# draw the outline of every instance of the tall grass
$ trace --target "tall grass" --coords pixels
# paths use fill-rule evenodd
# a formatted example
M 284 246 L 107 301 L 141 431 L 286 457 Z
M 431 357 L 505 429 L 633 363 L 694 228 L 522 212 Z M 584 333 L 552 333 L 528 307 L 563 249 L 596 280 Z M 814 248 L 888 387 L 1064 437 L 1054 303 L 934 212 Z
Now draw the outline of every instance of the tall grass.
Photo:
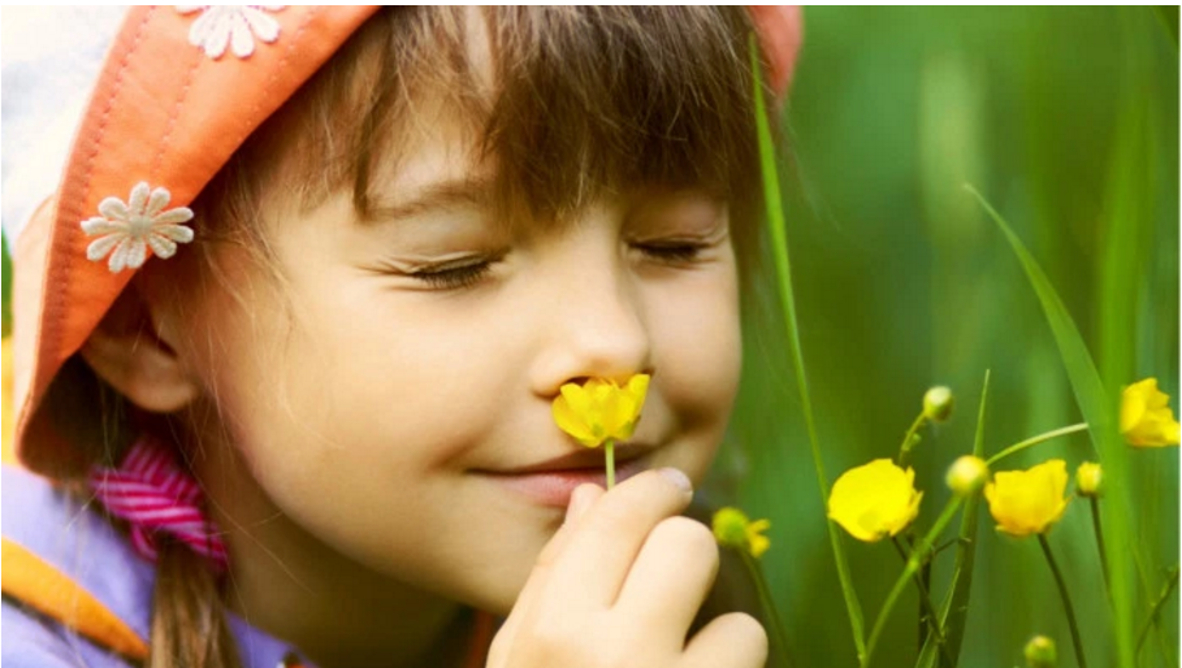
M 786 114 L 781 179 L 786 238 L 792 250 L 793 309 L 808 380 L 808 413 L 778 297 L 770 290 L 747 309 L 745 378 L 732 430 L 731 467 L 743 475 L 736 500 L 753 514 L 772 518 L 773 548 L 762 561 L 796 644 L 798 666 L 850 666 L 859 660 L 834 546 L 824 508 L 823 487 L 845 469 L 894 453 L 926 387 L 947 383 L 963 401 L 953 420 L 930 433 L 911 461 L 925 494 L 919 525 L 930 528 L 949 498 L 942 481 L 945 468 L 977 441 L 972 402 L 986 369 L 992 369 L 983 440 L 985 454 L 1063 425 L 1103 421 L 1087 414 L 1113 410 L 1120 385 L 1154 374 L 1178 408 L 1178 43 L 1153 8 L 808 8 L 806 44 Z M 999 467 L 1020 469 L 1054 456 L 1074 464 L 1099 455 L 1126 487 L 1102 504 L 1107 542 L 1125 546 L 1109 555 L 1126 603 L 1106 603 L 1087 503 L 1074 503 L 1050 537 L 1066 580 L 1080 588 L 1074 593 L 1091 665 L 1177 666 L 1178 596 L 1173 593 L 1139 654 L 1135 638 L 1178 558 L 1178 450 L 1134 451 L 1094 430 L 1050 441 L 1010 456 Z M 1022 645 L 1036 632 L 1058 639 L 1063 665 L 1070 665 L 1069 636 L 1057 593 L 1037 545 L 996 536 L 986 509 L 953 525 L 978 522 L 971 583 L 964 587 L 962 557 L 938 558 L 930 585 L 941 606 L 965 617 L 960 666 L 1022 665 Z M 1064 364 L 1063 346 L 1009 241 L 961 184 L 973 183 L 1009 223 L 1076 326 L 1079 346 L 1095 361 L 1088 381 Z M 844 545 L 851 583 L 870 620 L 889 594 L 901 570 L 889 544 Z M 913 665 L 917 657 L 914 589 L 906 586 L 881 632 L 873 666 Z M 818 444 L 826 479 L 819 484 L 812 443 Z M 1081 382 L 1103 392 L 1080 402 Z M 967 610 L 939 595 L 959 591 Z

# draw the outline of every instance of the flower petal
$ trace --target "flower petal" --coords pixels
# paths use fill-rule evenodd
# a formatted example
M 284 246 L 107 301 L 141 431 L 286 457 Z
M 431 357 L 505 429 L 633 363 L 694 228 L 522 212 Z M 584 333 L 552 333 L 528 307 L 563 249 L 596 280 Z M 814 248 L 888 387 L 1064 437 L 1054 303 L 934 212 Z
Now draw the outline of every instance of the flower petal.
M 146 182 L 139 182 L 132 189 L 127 206 L 130 215 L 141 215 L 143 214 L 151 192 L 150 185 Z
M 96 239 L 89 244 L 87 248 L 87 258 L 92 261 L 96 261 L 100 260 L 104 257 L 122 240 L 127 237 L 122 233 L 116 232 Z
M 121 236 L 118 244 L 112 252 L 108 261 L 108 267 L 111 272 L 117 273 L 123 270 L 126 266 L 127 262 L 127 258 L 132 241 L 130 237 L 125 236 Z
M 565 397 L 560 396 L 552 403 L 552 416 L 559 428 L 576 439 L 582 444 L 591 447 L 599 446 L 600 442 L 596 440 L 595 436 L 580 414 L 573 410 Z
M 146 206 L 144 214 L 149 217 L 155 217 L 168 204 L 171 199 L 171 195 L 167 188 L 162 187 L 158 187 L 152 190 Z
M 146 238 L 146 242 L 152 250 L 153 254 L 160 258 L 165 259 L 172 257 L 175 253 L 177 249 L 177 244 L 171 240 L 161 235 L 154 233 L 150 233 Z
M 88 236 L 104 235 L 109 234 L 123 234 L 127 233 L 129 228 L 128 224 L 120 221 L 114 221 L 101 217 L 93 217 L 81 223 L 81 227 Z
M 126 220 L 130 217 L 130 213 L 126 204 L 120 198 L 111 196 L 102 200 L 98 206 L 98 212 L 108 219 L 117 220 Z
M 194 216 L 192 210 L 186 207 L 178 207 L 164 212 L 154 217 L 153 222 L 154 225 L 183 223 L 191 220 Z
M 165 225 L 153 225 L 152 232 L 179 243 L 187 243 L 193 240 L 194 236 L 194 232 L 191 228 L 181 225 L 174 225 L 169 224 Z
M 275 19 L 269 16 L 262 10 L 251 7 L 247 7 L 243 9 L 242 15 L 257 38 L 267 43 L 273 43 L 278 38 L 279 32 L 279 24 Z

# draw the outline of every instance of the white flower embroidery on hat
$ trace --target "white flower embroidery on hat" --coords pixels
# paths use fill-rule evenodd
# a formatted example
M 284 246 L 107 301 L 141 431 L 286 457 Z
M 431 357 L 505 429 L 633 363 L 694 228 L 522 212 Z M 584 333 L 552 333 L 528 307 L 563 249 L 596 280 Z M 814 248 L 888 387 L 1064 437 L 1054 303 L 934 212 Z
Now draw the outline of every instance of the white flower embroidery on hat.
M 192 219 L 194 215 L 191 209 L 182 206 L 164 211 L 171 198 L 170 192 L 164 187 L 151 189 L 147 182 L 140 182 L 132 189 L 127 204 L 116 197 L 108 197 L 97 206 L 101 216 L 93 217 L 81 223 L 82 230 L 89 236 L 101 235 L 87 246 L 87 258 L 97 262 L 110 253 L 109 270 L 116 274 L 126 268 L 137 269 L 145 262 L 149 246 L 156 256 L 164 259 L 174 256 L 178 243 L 189 243 L 194 237 L 194 230 L 181 224 Z
M 276 42 L 279 32 L 279 23 L 264 12 L 277 12 L 285 6 L 278 5 L 268 6 L 176 6 L 178 13 L 188 14 L 198 11 L 202 12 L 190 27 L 189 44 L 203 48 L 207 56 L 215 60 L 221 57 L 229 45 L 236 56 L 242 59 L 248 58 L 254 51 L 254 37 L 268 43 Z

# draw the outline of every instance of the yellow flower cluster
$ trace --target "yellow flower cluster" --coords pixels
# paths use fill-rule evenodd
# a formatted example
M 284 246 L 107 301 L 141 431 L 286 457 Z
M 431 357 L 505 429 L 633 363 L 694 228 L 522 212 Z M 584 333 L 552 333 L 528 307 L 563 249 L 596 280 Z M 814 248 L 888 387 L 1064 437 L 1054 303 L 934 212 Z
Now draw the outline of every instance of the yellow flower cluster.
M 635 374 L 622 387 L 612 380 L 594 378 L 581 385 L 574 383 L 564 384 L 552 405 L 552 416 L 559 427 L 586 447 L 598 447 L 608 440 L 621 441 L 631 438 L 643 407 L 651 376 L 644 374 Z

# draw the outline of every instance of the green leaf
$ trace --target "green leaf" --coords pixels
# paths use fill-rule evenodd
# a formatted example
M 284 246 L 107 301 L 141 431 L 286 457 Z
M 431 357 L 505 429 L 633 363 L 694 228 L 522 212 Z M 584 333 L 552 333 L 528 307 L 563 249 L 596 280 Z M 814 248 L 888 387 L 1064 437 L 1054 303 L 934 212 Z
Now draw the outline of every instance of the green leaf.
M 1110 398 L 1101 381 L 1099 373 L 1078 329 L 1058 294 L 1039 265 L 1007 223 L 973 187 L 966 185 L 966 189 L 973 194 L 1004 234 L 1023 267 L 1040 302 L 1053 334 L 1079 407 L 1090 428 L 1089 435 L 1103 465 L 1110 490 L 1103 508 L 1103 524 L 1110 529 L 1113 545 L 1133 545 L 1129 522 L 1131 504 L 1128 496 L 1127 449 L 1117 430 L 1115 396 Z M 1131 668 L 1134 664 L 1133 631 L 1132 627 L 1134 594 L 1131 588 L 1128 550 L 1115 550 L 1111 556 L 1109 579 L 1111 585 L 1119 665 L 1123 668 Z
M 757 135 L 769 228 L 788 340 L 804 417 L 806 423 L 823 506 L 827 505 L 829 486 L 818 441 L 802 351 L 791 277 L 787 236 L 775 153 L 764 95 L 756 38 L 753 32 L 749 37 L 749 48 L 754 81 Z M 828 533 L 859 659 L 865 654 L 865 637 L 863 613 L 853 586 L 851 572 L 838 529 L 834 521 L 826 520 Z

